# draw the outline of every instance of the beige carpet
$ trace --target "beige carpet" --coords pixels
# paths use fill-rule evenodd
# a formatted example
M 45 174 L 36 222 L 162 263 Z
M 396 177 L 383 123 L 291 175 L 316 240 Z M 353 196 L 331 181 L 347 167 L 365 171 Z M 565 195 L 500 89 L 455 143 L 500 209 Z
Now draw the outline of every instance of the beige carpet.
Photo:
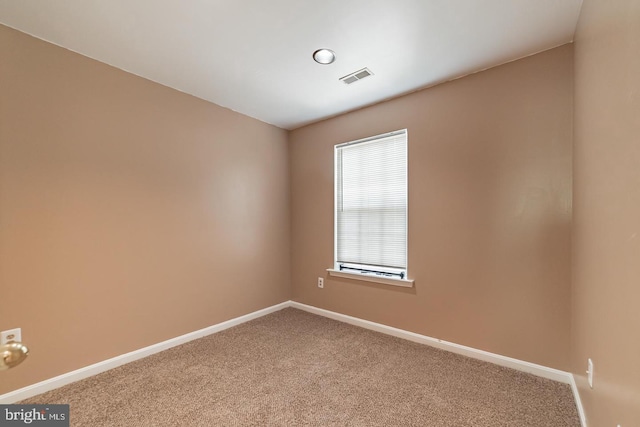
M 352 326 L 289 308 L 256 320 L 169 350 L 27 400 L 23 403 L 70 403 L 71 426 L 393 426 L 556 427 L 580 425 L 570 388 L 566 385 Z

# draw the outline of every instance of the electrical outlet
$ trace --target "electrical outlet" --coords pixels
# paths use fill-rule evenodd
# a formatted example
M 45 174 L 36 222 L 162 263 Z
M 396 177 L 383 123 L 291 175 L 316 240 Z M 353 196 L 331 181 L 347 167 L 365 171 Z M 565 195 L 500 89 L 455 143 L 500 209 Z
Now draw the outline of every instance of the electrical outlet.
M 17 329 L 13 329 L 0 332 L 0 345 L 3 345 L 9 342 L 13 341 L 17 342 L 21 342 L 21 329 L 19 328 L 15 328 Z
M 591 388 L 593 388 L 593 383 L 594 367 L 593 362 L 589 357 L 588 362 L 588 368 L 586 372 L 587 373 L 587 377 L 588 383 Z
M 321 277 L 319 277 L 318 280 L 317 285 L 319 288 L 323 288 L 324 286 L 324 279 Z

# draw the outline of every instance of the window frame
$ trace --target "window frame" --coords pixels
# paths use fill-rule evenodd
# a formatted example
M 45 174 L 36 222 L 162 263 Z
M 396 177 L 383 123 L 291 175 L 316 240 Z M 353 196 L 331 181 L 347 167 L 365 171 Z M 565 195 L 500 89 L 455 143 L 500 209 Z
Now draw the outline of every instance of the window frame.
M 333 235 L 334 243 L 333 268 L 326 269 L 330 276 L 379 283 L 396 286 L 407 287 L 413 287 L 414 281 L 408 278 L 408 188 L 408 129 L 398 130 L 356 140 L 334 145 L 334 171 L 333 175 L 334 183 L 334 204 L 333 208 L 334 218 L 334 230 Z M 339 204 L 338 197 L 339 191 L 338 187 L 339 183 L 337 165 L 338 167 L 338 155 L 339 149 L 347 146 L 370 142 L 400 135 L 405 135 L 405 155 L 407 160 L 405 173 L 406 185 L 406 203 L 405 220 L 406 228 L 405 235 L 406 255 L 405 268 L 402 269 L 378 266 L 370 266 L 363 264 L 358 264 L 343 262 L 338 262 L 338 208 Z M 346 267 L 349 271 L 342 270 L 340 264 L 353 267 Z M 405 275 L 394 276 L 402 271 Z M 369 271 L 357 271 L 358 268 Z

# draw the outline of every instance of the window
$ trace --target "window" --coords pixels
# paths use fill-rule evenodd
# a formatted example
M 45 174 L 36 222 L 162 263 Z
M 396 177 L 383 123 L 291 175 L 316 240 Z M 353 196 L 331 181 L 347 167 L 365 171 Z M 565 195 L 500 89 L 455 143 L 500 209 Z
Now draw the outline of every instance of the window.
M 414 283 L 407 278 L 407 130 L 402 130 L 361 140 L 335 145 L 335 267 L 329 270 L 331 275 L 354 278 L 410 287 Z

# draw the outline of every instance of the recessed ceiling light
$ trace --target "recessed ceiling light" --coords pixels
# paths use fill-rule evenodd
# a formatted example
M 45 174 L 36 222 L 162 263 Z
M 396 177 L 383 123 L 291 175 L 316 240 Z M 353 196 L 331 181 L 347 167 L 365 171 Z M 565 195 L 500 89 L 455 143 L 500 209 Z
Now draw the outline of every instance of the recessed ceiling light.
M 313 54 L 313 58 L 317 63 L 325 65 L 331 64 L 335 61 L 336 57 L 335 53 L 329 49 L 324 48 L 316 50 Z

